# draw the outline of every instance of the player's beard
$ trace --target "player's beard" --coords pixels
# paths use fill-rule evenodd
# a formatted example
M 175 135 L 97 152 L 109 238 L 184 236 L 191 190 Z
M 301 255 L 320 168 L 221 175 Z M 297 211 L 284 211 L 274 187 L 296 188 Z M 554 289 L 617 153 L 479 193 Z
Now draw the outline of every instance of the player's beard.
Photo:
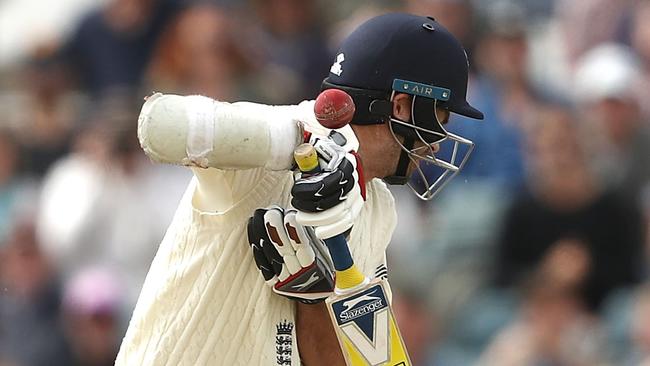
M 422 162 L 426 162 L 423 157 L 428 156 L 434 155 L 440 148 L 438 144 L 433 144 L 429 146 L 419 141 L 417 141 L 412 152 L 415 154 L 410 154 L 410 161 L 407 170 L 407 176 L 411 176 Z

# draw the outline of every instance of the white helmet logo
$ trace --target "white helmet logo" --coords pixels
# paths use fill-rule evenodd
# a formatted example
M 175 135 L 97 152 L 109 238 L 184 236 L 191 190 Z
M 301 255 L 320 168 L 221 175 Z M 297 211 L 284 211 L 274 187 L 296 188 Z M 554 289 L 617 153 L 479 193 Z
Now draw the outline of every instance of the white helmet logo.
M 338 54 L 336 60 L 330 69 L 330 72 L 338 76 L 340 76 L 343 70 L 342 69 L 341 64 L 345 59 L 344 55 L 345 54 L 342 53 Z

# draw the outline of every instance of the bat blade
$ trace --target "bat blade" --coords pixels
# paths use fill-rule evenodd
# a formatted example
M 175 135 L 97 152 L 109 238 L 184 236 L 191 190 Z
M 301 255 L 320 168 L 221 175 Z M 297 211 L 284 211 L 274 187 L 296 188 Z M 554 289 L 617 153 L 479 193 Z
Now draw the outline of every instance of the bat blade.
M 348 366 L 374 366 L 379 365 L 406 366 L 411 364 L 386 295 L 388 286 L 386 281 L 377 279 L 370 281 L 355 265 L 346 240 L 342 233 L 324 240 L 330 254 L 336 272 L 335 285 L 336 293 L 325 300 L 340 346 Z M 303 144 L 294 151 L 294 159 L 303 173 L 316 173 L 320 171 L 314 147 L 309 144 Z
M 411 364 L 389 303 L 387 295 L 387 285 L 384 280 L 376 279 L 367 285 L 349 293 L 330 297 L 325 300 L 336 330 L 338 339 L 347 364 L 353 366 L 397 365 L 404 366 Z

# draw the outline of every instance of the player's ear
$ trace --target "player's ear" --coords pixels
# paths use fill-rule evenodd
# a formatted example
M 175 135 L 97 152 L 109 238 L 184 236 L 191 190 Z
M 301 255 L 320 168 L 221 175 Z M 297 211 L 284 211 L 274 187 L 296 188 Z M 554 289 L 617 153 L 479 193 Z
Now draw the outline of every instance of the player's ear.
M 407 94 L 403 93 L 397 93 L 393 100 L 393 108 L 392 113 L 394 117 L 400 120 L 405 121 L 410 121 L 411 109 L 411 96 Z

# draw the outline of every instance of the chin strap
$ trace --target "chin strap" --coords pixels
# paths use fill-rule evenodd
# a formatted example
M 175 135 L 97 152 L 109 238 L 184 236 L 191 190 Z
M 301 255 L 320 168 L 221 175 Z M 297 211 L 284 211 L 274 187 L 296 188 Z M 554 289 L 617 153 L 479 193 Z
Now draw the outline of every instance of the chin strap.
M 392 185 L 403 185 L 407 183 L 409 179 L 407 172 L 410 161 L 409 155 L 406 150 L 402 150 L 398 164 L 394 174 L 390 176 L 383 179 L 387 184 Z M 405 137 L 404 143 L 404 147 L 408 150 L 412 150 L 414 145 L 415 140 L 411 137 Z

